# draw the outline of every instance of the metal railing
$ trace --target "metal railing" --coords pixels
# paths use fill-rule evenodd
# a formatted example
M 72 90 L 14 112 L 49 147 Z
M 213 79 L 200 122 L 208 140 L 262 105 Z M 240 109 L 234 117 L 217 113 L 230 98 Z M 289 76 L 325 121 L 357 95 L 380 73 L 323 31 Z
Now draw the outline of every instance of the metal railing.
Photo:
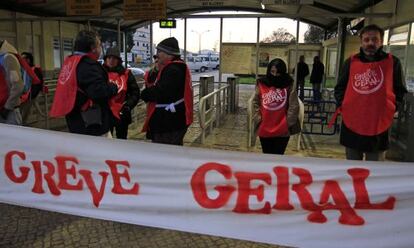
M 224 114 L 229 111 L 229 85 L 226 85 L 200 98 L 199 107 L 199 120 L 201 131 L 201 143 L 204 144 L 207 130 L 209 129 L 210 133 L 212 132 L 214 125 L 219 126 L 221 121 L 224 117 Z

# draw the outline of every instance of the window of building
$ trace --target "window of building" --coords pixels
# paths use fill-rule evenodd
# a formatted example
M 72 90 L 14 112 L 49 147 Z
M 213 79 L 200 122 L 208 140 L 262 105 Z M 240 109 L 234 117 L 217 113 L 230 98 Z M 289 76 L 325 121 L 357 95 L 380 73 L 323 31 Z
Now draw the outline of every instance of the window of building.
M 405 53 L 407 45 L 408 34 L 409 30 L 409 24 L 397 27 L 390 30 L 389 45 L 389 52 L 391 52 L 394 56 L 398 57 L 403 65 L 404 65 L 405 59 Z
M 411 23 L 410 40 L 408 47 L 407 55 L 406 80 L 407 87 L 410 92 L 414 92 L 414 32 L 413 27 L 414 29 L 414 23 Z
M 60 41 L 58 37 L 54 37 L 53 40 L 53 54 L 54 68 L 59 68 L 61 67 L 60 48 Z M 63 38 L 63 52 L 64 58 L 72 54 L 73 48 L 73 39 Z

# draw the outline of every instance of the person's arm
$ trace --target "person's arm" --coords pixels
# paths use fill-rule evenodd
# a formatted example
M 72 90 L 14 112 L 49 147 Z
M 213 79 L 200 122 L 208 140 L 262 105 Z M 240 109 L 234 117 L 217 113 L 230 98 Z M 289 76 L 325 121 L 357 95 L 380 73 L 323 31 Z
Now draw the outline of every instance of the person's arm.
M 393 87 L 394 93 L 396 97 L 397 111 L 403 100 L 404 96 L 407 92 L 405 78 L 403 73 L 402 66 L 399 59 L 393 56 Z
M 341 69 L 339 74 L 339 78 L 337 83 L 334 89 L 334 94 L 337 104 L 338 107 L 342 105 L 342 102 L 345 94 L 345 90 L 346 90 L 349 77 L 350 63 L 350 59 L 347 59 L 344 63 Z
M 258 117 L 260 123 L 261 120 L 260 109 L 260 96 L 259 98 L 260 92 L 259 87 L 257 82 L 255 89 L 254 97 L 253 102 L 253 110 L 252 108 L 253 113 L 251 114 L 256 115 L 257 113 Z
M 104 69 L 100 67 L 100 65 L 96 63 L 92 63 L 88 61 L 81 61 L 78 66 L 77 71 L 78 84 L 81 90 L 83 90 L 87 97 L 94 101 L 98 101 L 107 100 L 111 97 L 117 94 L 118 89 L 116 85 L 108 82 L 108 78 Z
M 184 93 L 184 86 L 183 80 L 185 80 L 185 75 L 183 70 L 180 70 L 180 67 L 177 65 L 171 65 L 165 68 L 157 84 L 152 87 L 145 88 L 141 93 L 141 98 L 146 102 L 167 102 L 174 98 L 173 94 L 180 92 Z
M 21 74 L 20 65 L 17 58 L 11 54 L 5 54 L 4 57 L 4 68 L 6 80 L 9 88 L 9 95 L 7 100 L 3 108 L 7 110 L 12 110 L 20 105 L 20 96 L 22 95 L 24 88 L 24 83 Z
M 132 110 L 137 104 L 139 100 L 140 96 L 140 90 L 135 78 L 131 72 L 132 71 L 129 71 L 127 83 L 127 92 L 124 106 L 126 106 L 130 109 Z
M 290 87 L 289 88 L 289 100 L 287 114 L 287 118 L 288 126 L 291 127 L 296 124 L 298 119 L 299 113 L 299 105 L 298 98 L 296 90 L 293 89 L 293 86 L 292 86 Z

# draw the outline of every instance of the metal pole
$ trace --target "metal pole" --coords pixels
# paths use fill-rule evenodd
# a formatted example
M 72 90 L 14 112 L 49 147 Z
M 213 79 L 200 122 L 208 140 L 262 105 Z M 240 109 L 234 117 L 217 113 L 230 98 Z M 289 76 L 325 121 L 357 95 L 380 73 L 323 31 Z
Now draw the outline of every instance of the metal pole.
M 153 56 L 154 55 L 153 46 L 153 24 L 151 20 L 150 23 L 150 50 L 151 60 Z
M 61 21 L 58 21 L 59 37 L 60 54 L 60 67 L 62 67 L 64 60 L 64 53 L 63 38 L 62 39 L 63 34 Z
M 120 52 L 121 42 L 121 30 L 120 32 L 121 27 L 121 23 L 120 19 L 117 19 L 117 40 L 118 40 L 117 42 L 118 52 Z M 126 64 L 126 61 L 125 62 Z
M 187 62 L 187 18 L 184 18 L 184 62 Z
M 203 33 L 198 33 L 199 37 L 199 50 L 198 54 L 200 55 L 201 53 L 201 34 Z
M 125 63 L 125 67 L 126 69 L 128 64 L 127 53 L 127 44 L 126 40 L 127 34 L 125 30 L 123 33 L 124 42 L 123 42 L 124 58 Z
M 18 30 L 17 14 L 17 12 L 15 12 L 14 15 L 14 22 L 15 36 L 16 34 L 15 38 L 16 37 L 15 42 L 16 48 L 15 46 L 16 50 L 20 51 L 18 50 L 20 50 L 19 45 Z
M 223 18 L 220 18 L 220 43 L 219 52 L 220 50 L 219 59 L 219 80 L 218 78 L 219 83 L 219 87 L 220 89 L 222 78 L 222 65 L 221 67 L 222 59 L 222 47 L 223 31 Z
M 260 17 L 258 17 L 257 20 L 257 31 L 256 48 L 256 63 L 255 76 L 256 80 L 258 79 L 259 75 L 259 70 L 258 72 L 259 66 L 259 50 L 260 34 Z
M 90 31 L 91 29 L 91 24 L 89 19 L 88 18 L 87 25 L 87 30 Z
M 341 55 L 342 51 L 341 50 L 343 32 L 343 20 L 342 18 L 338 18 L 337 41 L 337 55 L 335 77 L 336 82 L 338 82 L 339 78 L 339 74 Z
M 297 22 L 296 38 L 295 47 L 295 67 L 294 80 L 293 89 L 296 90 L 297 88 L 297 80 L 298 70 L 297 66 L 298 62 L 298 58 L 299 42 L 299 32 L 300 24 L 300 20 L 298 17 Z
M 31 51 L 34 57 L 35 54 L 35 50 L 34 46 L 35 48 L 34 33 L 33 21 L 30 22 L 31 26 L 31 39 L 32 49 Z M 34 61 L 33 62 L 34 64 Z

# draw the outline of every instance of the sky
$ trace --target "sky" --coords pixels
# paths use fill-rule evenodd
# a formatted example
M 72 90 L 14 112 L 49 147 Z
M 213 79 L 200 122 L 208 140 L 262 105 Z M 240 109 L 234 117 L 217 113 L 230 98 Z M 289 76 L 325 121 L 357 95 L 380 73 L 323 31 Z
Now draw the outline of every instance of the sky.
M 195 18 L 193 19 L 187 19 L 187 50 L 193 52 L 198 52 L 200 48 L 219 51 L 220 37 L 220 18 L 205 18 L 203 19 Z M 223 18 L 223 42 L 256 42 L 257 36 L 257 18 Z M 296 21 L 288 18 L 260 18 L 260 41 L 272 34 L 272 32 L 280 28 L 284 28 L 296 37 Z M 177 25 L 176 29 L 160 29 L 158 22 L 153 24 L 153 40 L 155 44 L 157 44 L 164 39 L 172 36 L 178 39 L 180 48 L 184 48 L 184 19 L 177 19 Z M 303 42 L 304 34 L 308 28 L 308 25 L 304 23 L 300 23 L 299 42 Z M 198 41 L 201 36 L 201 42 Z

